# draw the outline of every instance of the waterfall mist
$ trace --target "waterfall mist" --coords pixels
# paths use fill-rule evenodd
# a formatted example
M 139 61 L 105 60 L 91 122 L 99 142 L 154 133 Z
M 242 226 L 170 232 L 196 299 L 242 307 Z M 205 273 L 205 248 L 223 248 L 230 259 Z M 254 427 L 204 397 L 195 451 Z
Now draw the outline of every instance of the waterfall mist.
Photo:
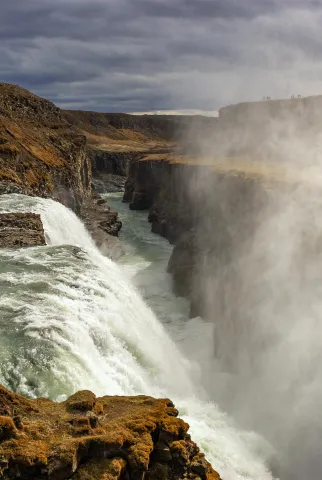
M 224 480 L 271 480 L 272 476 L 267 468 L 267 461 L 271 454 L 270 446 L 259 435 L 236 428 L 235 423 L 212 402 L 194 375 L 195 365 L 181 350 L 168 333 L 161 316 L 156 316 L 129 279 L 122 267 L 102 255 L 96 247 L 80 219 L 72 211 L 52 200 L 13 194 L 0 196 L 0 211 L 34 211 L 41 215 L 48 246 L 1 250 L 0 258 L 1 275 L 0 280 L 0 383 L 13 390 L 31 397 L 48 397 L 60 401 L 78 390 L 89 389 L 97 395 L 148 395 L 172 399 L 184 420 L 190 424 L 192 436 Z M 173 326 L 179 332 L 184 333 L 180 320 L 180 312 L 175 304 L 175 296 L 158 300 L 172 302 Z M 143 260 L 134 255 L 132 260 L 135 267 Z M 166 241 L 149 233 L 152 242 Z M 149 225 L 144 218 L 144 226 L 149 232 Z
M 321 101 L 321 97 L 292 101 L 259 103 L 229 107 L 222 112 L 217 129 L 208 137 L 196 129 L 193 134 L 198 143 L 199 159 L 211 167 L 196 167 L 186 180 L 189 190 L 200 250 L 196 262 L 194 295 L 198 296 L 206 318 L 214 322 L 213 356 L 207 381 L 208 389 L 223 408 L 228 409 L 243 427 L 251 428 L 260 433 L 270 442 L 276 451 L 276 470 L 281 479 L 320 478 L 322 467 L 319 439 L 322 433 L 322 416 L 320 412 L 322 393 L 321 339 L 322 335 L 322 225 L 321 136 L 319 129 L 322 117 L 318 108 Z

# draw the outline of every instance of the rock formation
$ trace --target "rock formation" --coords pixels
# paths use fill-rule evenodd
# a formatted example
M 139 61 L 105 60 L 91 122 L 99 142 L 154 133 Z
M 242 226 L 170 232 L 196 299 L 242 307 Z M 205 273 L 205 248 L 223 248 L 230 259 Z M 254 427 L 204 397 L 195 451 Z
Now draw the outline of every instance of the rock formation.
M 163 480 L 185 478 L 193 480 L 220 480 L 219 475 L 214 471 L 187 432 L 189 427 L 185 422 L 177 417 L 178 413 L 170 400 L 142 396 L 134 397 L 107 397 L 96 398 L 94 394 L 88 391 L 78 392 L 60 404 L 44 398 L 30 400 L 10 392 L 0 385 L 0 479 L 41 479 L 63 480 L 69 478 L 77 480 L 149 479 Z
M 130 162 L 140 159 L 151 153 L 158 154 L 170 151 L 180 146 L 181 150 L 188 147 L 192 148 L 196 134 L 208 131 L 213 127 L 217 119 L 198 116 L 144 115 L 132 115 L 120 113 L 109 113 L 74 111 L 65 111 L 64 116 L 68 122 L 87 138 L 87 151 L 92 163 L 94 185 L 109 191 L 123 190 Z
M 91 166 L 86 151 L 86 138 L 71 127 L 63 117 L 59 108 L 50 102 L 35 95 L 17 86 L 8 84 L 0 84 L 0 191 L 4 193 L 15 192 L 55 198 L 74 210 L 77 211 L 84 198 L 91 198 Z
M 103 254 L 114 259 L 118 258 L 122 253 L 122 249 L 121 244 L 117 238 L 120 230 L 122 226 L 122 222 L 118 218 L 118 212 L 112 212 L 106 201 L 98 195 L 93 194 L 93 198 L 89 200 L 85 200 L 82 204 L 80 214 L 86 227 L 90 231 L 97 246 Z
M 100 200 L 92 191 L 92 165 L 87 146 L 86 136 L 82 130 L 66 119 L 66 114 L 50 102 L 37 96 L 18 86 L 7 84 L 0 84 L 0 194 L 7 193 L 19 193 L 35 196 L 50 197 L 62 203 L 83 217 L 88 228 L 93 234 L 99 246 L 104 246 L 104 251 L 112 255 L 112 250 L 117 249 L 117 240 L 110 236 L 116 237 L 121 226 L 116 213 L 111 214 L 108 209 L 99 206 Z M 15 235 L 10 241 L 7 230 L 5 242 L 9 245 L 18 241 Z M 113 249 L 109 251 L 108 245 L 113 245 Z M 100 221 L 96 220 L 101 216 Z
M 319 158 L 319 127 L 322 121 L 321 97 L 279 102 L 268 102 L 231 106 L 220 110 L 217 121 L 194 137 L 196 141 L 193 152 L 178 149 L 163 154 L 149 153 L 131 162 L 123 200 L 129 203 L 130 209 L 148 209 L 152 231 L 167 238 L 175 246 L 167 269 L 172 275 L 175 292 L 191 299 L 191 314 L 214 318 L 238 315 L 247 308 L 243 304 L 247 288 L 236 260 L 243 249 L 247 253 L 253 237 L 267 217 L 267 208 L 273 210 L 278 202 L 286 204 L 299 186 L 306 185 L 310 188 L 321 188 L 321 169 L 315 159 Z M 253 293 L 247 297 L 249 302 L 255 297 Z
M 33 213 L 0 213 L 0 248 L 20 247 L 31 246 L 44 245 L 46 244 L 43 227 L 40 215 Z

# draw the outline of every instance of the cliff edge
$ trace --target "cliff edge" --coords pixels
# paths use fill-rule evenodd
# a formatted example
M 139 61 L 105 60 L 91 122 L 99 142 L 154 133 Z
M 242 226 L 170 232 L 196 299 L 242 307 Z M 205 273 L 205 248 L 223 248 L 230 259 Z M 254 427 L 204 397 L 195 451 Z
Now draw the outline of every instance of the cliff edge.
M 92 189 L 92 163 L 88 152 L 86 136 L 75 124 L 69 123 L 64 112 L 48 100 L 41 98 L 18 86 L 4 83 L 0 83 L 0 194 L 11 193 L 19 193 L 34 196 L 53 198 L 74 211 L 83 219 L 97 244 L 106 253 L 113 256 L 119 249 L 116 239 L 111 237 L 117 237 L 122 224 L 118 219 L 117 213 L 111 211 L 107 204 Z M 13 237 L 12 241 L 17 243 L 17 239 Z M 6 244 L 10 242 L 7 237 Z
M 35 95 L 19 86 L 1 83 L 0 88 L 0 193 L 7 193 L 14 192 L 40 196 L 48 196 L 55 198 L 74 210 L 77 211 L 83 199 L 91 197 L 91 166 L 86 151 L 86 138 L 71 127 L 63 117 L 59 108 L 52 103 Z
M 216 473 L 187 433 L 189 426 L 182 420 L 176 417 L 178 413 L 169 399 L 156 399 L 144 396 L 132 397 L 117 397 L 109 396 L 98 398 L 89 391 L 80 391 L 60 404 L 44 398 L 30 400 L 10 392 L 0 385 L 0 479 L 44 479 L 63 480 L 69 478 L 77 480 L 118 480 L 163 479 L 220 480 L 220 476 Z

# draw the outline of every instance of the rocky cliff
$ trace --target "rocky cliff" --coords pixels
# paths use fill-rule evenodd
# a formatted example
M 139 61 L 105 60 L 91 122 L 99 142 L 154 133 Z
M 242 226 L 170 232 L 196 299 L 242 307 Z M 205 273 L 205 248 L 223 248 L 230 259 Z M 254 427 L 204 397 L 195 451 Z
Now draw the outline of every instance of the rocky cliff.
M 77 111 L 66 111 L 64 114 L 65 119 L 87 138 L 87 151 L 92 163 L 94 180 L 98 179 L 110 184 L 112 179 L 112 175 L 123 177 L 127 176 L 129 162 L 133 159 L 138 158 L 143 153 L 152 150 L 167 147 L 172 135 L 171 125 L 167 119 L 160 119 L 156 117 L 140 116 L 136 116 L 119 113 L 108 113 Z
M 174 290 L 180 295 L 187 296 L 191 301 L 191 315 L 201 315 L 208 319 L 221 318 L 229 321 L 236 316 L 243 317 L 246 311 L 256 310 L 254 303 L 260 288 L 265 290 L 264 284 L 252 285 L 252 278 L 246 278 L 242 261 L 247 257 L 254 274 L 262 274 L 250 250 L 256 234 L 265 229 L 265 222 L 289 204 L 300 205 L 307 192 L 322 188 L 322 171 L 319 161 L 320 132 L 319 126 L 322 113 L 319 96 L 316 103 L 303 99 L 281 102 L 266 102 L 228 107 L 220 112 L 218 121 L 214 126 L 213 136 L 194 150 L 191 154 L 178 151 L 164 154 L 150 153 L 131 163 L 124 196 L 132 209 L 148 209 L 153 231 L 165 237 L 175 246 L 167 268 L 172 275 Z M 235 156 L 229 156 L 225 146 L 230 140 L 235 149 Z M 315 122 L 310 130 L 302 126 L 310 119 Z M 269 247 L 263 241 L 258 256 L 264 258 L 263 249 Z M 266 134 L 256 137 L 258 128 Z M 233 144 L 240 134 L 242 142 Z M 279 138 L 276 134 L 277 129 L 284 134 Z M 306 229 L 312 229 L 305 218 Z M 252 143 L 249 143 L 249 133 L 252 133 Z M 257 157 L 253 152 L 261 152 Z
M 97 397 L 89 391 L 78 392 L 62 403 L 57 403 L 45 398 L 30 400 L 13 393 L 0 386 L 0 479 L 44 479 L 63 480 L 68 478 L 86 480 L 138 480 L 143 478 L 161 480 L 185 478 L 193 480 L 220 480 L 219 475 L 214 471 L 188 433 L 189 426 L 177 417 L 178 413 L 171 401 L 166 399 L 155 399 L 143 396 L 133 397 Z
M 101 187 L 100 183 L 113 190 L 113 186 L 123 188 L 125 183 L 120 179 L 127 177 L 130 163 L 152 153 L 157 154 L 168 152 L 179 149 L 183 150 L 196 144 L 195 137 L 201 132 L 209 132 L 216 123 L 217 119 L 198 116 L 144 115 L 132 115 L 120 113 L 109 113 L 74 111 L 65 111 L 64 116 L 68 122 L 87 138 L 87 150 L 92 162 L 95 186 Z M 118 180 L 112 176 L 119 176 Z
M 83 199 L 91 197 L 91 167 L 89 159 L 86 153 L 86 138 L 71 127 L 63 117 L 60 109 L 50 102 L 35 95 L 15 85 L 0 84 L 0 189 L 1 193 L 12 192 L 17 192 L 41 196 L 49 196 L 57 199 L 77 212 Z
M 44 231 L 40 215 L 32 213 L 0 213 L 0 248 L 20 247 L 45 245 L 46 244 Z
M 66 113 L 58 108 L 52 103 L 33 94 L 18 86 L 7 84 L 0 84 L 0 194 L 7 193 L 21 193 L 34 196 L 49 197 L 59 201 L 79 214 L 85 221 L 87 227 L 91 231 L 99 246 L 107 252 L 116 250 L 116 241 L 110 237 L 117 236 L 121 226 L 116 213 L 110 211 L 109 207 L 92 190 L 92 160 L 89 155 L 86 134 L 72 122 L 68 122 Z

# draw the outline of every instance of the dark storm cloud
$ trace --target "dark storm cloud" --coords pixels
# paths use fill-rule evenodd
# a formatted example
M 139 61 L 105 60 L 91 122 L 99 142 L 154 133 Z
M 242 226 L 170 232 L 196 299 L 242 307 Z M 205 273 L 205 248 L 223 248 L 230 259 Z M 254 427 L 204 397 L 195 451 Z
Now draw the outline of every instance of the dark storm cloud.
M 98 110 L 138 110 L 191 108 L 212 110 L 227 102 L 257 98 L 266 95 L 288 95 L 298 88 L 297 79 L 305 77 L 305 87 L 309 93 L 317 93 L 320 70 L 316 63 L 321 55 L 321 33 L 322 7 L 319 1 L 284 0 L 282 5 L 274 0 L 92 0 L 17 0 L 2 3 L 0 22 L 0 62 L 1 80 L 20 84 L 63 105 Z M 315 61 L 315 70 L 310 62 L 313 57 Z M 294 75 L 294 69 L 302 71 Z

